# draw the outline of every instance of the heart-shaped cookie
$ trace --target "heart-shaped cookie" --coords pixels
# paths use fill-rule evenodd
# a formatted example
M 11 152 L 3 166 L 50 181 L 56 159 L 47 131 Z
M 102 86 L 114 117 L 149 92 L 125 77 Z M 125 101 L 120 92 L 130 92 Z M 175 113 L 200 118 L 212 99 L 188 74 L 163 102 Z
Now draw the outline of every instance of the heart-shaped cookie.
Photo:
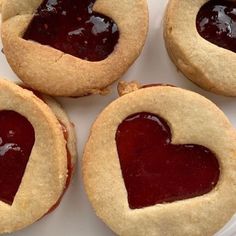
M 212 92 L 228 96 L 236 96 L 236 81 L 235 77 L 236 69 L 236 57 L 235 50 L 236 26 L 235 1 L 213 0 L 197 0 L 193 2 L 186 0 L 170 0 L 166 9 L 164 24 L 164 37 L 167 50 L 170 57 L 179 70 L 189 79 L 203 88 Z
M 210 150 L 202 146 L 190 144 L 180 145 L 175 145 L 171 144 L 171 132 L 166 122 L 156 115 L 144 112 L 128 116 L 119 126 L 116 133 L 117 153 L 118 151 L 122 173 L 127 191 L 130 209 L 141 208 L 161 203 L 173 202 L 179 200 L 200 196 L 211 191 L 218 182 L 219 174 L 219 165 L 216 157 Z
M 198 94 L 175 87 L 165 86 L 146 87 L 133 91 L 141 86 L 131 84 L 130 88 L 124 88 L 124 95 L 113 102 L 99 115 L 94 124 L 84 151 L 83 164 L 83 177 L 87 194 L 98 216 L 118 235 L 156 235 L 195 236 L 203 235 L 210 236 L 217 232 L 233 215 L 236 211 L 236 177 L 235 173 L 236 163 L 236 134 L 234 129 L 223 113 L 210 101 Z
M 146 0 L 115 0 L 111 1 L 103 0 L 64 0 L 60 1 L 44 0 L 45 1 L 37 0 L 32 2 L 31 0 L 10 0 L 4 2 L 2 9 L 2 38 L 5 55 L 10 65 L 19 78 L 34 89 L 51 95 L 62 96 L 80 96 L 97 93 L 106 93 L 108 86 L 123 75 L 140 54 L 146 38 L 148 26 L 148 10 Z
M 0 185 L 0 233 L 9 233 L 23 228 L 42 218 L 46 214 L 56 208 L 60 201 L 69 183 L 75 162 L 76 153 L 74 132 L 73 127 L 68 118 L 58 103 L 49 97 L 39 93 L 34 93 L 23 86 L 21 87 L 11 82 L 0 79 Z

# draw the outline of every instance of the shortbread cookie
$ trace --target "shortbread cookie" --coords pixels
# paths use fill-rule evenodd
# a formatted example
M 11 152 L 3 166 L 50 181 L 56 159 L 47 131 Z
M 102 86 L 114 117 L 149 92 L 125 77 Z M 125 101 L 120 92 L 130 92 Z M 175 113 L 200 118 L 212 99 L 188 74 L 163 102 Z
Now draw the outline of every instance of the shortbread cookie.
M 0 79 L 0 154 L 1 158 L 0 163 L 0 233 L 9 233 L 23 228 L 35 222 L 51 211 L 56 208 L 69 184 L 76 160 L 76 150 L 74 129 L 67 116 L 58 103 L 49 97 L 38 93 L 34 93 L 11 82 Z
M 236 5 L 235 1 L 211 0 L 197 0 L 193 1 L 183 0 L 170 0 L 166 10 L 164 25 L 164 36 L 167 50 L 172 60 L 181 72 L 188 78 L 203 88 L 216 93 L 229 96 L 236 96 L 236 80 L 235 76 L 236 70 L 236 49 L 235 45 L 236 35 L 236 17 L 234 12 L 236 11 Z
M 221 110 L 208 100 L 200 95 L 183 89 L 169 86 L 156 86 L 141 88 L 133 92 L 134 84 L 125 90 L 126 94 L 111 103 L 99 116 L 93 125 L 84 153 L 83 162 L 83 175 L 86 192 L 98 216 L 118 235 L 181 236 L 211 236 L 227 223 L 236 211 L 236 175 L 235 171 L 236 165 L 236 132 Z M 130 88 L 131 93 L 127 93 Z
M 20 79 L 33 88 L 47 94 L 59 96 L 80 96 L 97 93 L 106 93 L 108 86 L 123 75 L 139 55 L 143 47 L 146 38 L 148 26 L 148 13 L 146 0 L 115 0 L 111 1 L 105 0 L 74 1 L 65 0 L 61 1 L 37 0 L 9 0 L 4 2 L 2 10 L 2 39 L 4 48 L 4 52 L 10 65 Z

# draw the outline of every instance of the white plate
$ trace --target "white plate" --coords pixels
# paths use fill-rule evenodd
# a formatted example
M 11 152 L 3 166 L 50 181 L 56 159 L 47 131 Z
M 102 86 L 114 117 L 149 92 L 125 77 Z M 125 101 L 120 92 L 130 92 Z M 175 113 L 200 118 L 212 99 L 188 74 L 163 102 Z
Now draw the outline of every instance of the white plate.
M 27 228 L 11 235 L 18 236 L 66 236 L 94 236 L 109 236 L 114 235 L 102 221 L 98 219 L 93 211 L 84 191 L 81 175 L 81 162 L 84 145 L 88 137 L 89 131 L 92 123 L 103 108 L 118 96 L 116 92 L 116 83 L 112 88 L 112 93 L 106 97 L 98 96 L 92 96 L 75 99 L 60 99 L 65 108 L 75 125 L 78 139 L 79 161 L 77 170 L 72 182 L 59 207 L 54 212 Z M 236 98 L 228 98 L 212 94 L 205 91 L 195 85 L 179 73 L 168 57 L 164 44 L 163 38 L 162 21 L 165 7 L 168 0 L 148 0 L 150 15 L 150 25 L 148 38 L 145 47 L 141 56 L 125 75 L 123 79 L 128 80 L 137 80 L 145 84 L 152 83 L 166 83 L 171 84 L 197 92 L 207 97 L 219 106 L 226 114 L 236 127 L 236 114 L 235 110 L 236 104 Z M 13 80 L 17 78 L 10 68 L 5 59 L 4 55 L 0 52 L 0 75 Z M 221 232 L 216 236 L 232 236 L 236 235 L 236 216 Z

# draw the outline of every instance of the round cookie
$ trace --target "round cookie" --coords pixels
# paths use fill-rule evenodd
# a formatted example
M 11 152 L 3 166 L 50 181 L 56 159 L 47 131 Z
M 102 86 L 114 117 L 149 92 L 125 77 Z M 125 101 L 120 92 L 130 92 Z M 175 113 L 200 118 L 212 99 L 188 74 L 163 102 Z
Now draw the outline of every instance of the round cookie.
M 35 222 L 56 208 L 60 201 L 69 184 L 76 160 L 76 155 L 75 136 L 73 126 L 70 122 L 66 114 L 58 103 L 51 98 L 42 94 L 31 91 L 6 80 L 0 79 L 1 92 L 0 99 L 0 154 L 1 158 L 0 167 L 0 183 L 1 187 L 0 196 L 0 217 L 1 221 L 0 226 L 0 233 L 10 233 L 22 229 Z M 15 176 L 19 176 L 17 187 L 14 182 Z M 13 181 L 7 179 L 11 176 Z M 19 168 L 22 173 L 17 173 Z M 21 165 L 23 159 L 26 161 Z
M 198 94 L 179 88 L 167 86 L 160 86 L 148 87 L 136 90 L 134 84 L 130 84 L 130 94 L 127 87 L 124 95 L 113 102 L 99 115 L 92 127 L 90 135 L 84 151 L 83 164 L 83 177 L 86 191 L 97 215 L 118 235 L 173 235 L 178 236 L 189 235 L 193 236 L 212 235 L 227 223 L 236 211 L 235 189 L 236 179 L 235 169 L 236 165 L 236 137 L 235 130 L 220 109 L 207 99 Z M 179 195 L 186 186 L 182 183 L 182 175 L 186 175 L 185 183 L 190 188 L 196 184 L 192 180 L 197 181 L 212 172 L 215 167 L 216 173 L 213 183 L 208 178 L 210 187 L 205 191 L 183 196 Z M 154 141 L 155 139 L 146 132 L 146 128 L 151 132 L 157 128 L 151 124 L 139 123 L 137 117 L 143 115 L 152 122 L 158 121 L 162 126 L 155 135 L 159 135 L 164 129 L 169 129 L 170 135 L 163 147 Z M 160 193 L 165 192 L 169 198 L 157 199 L 152 200 L 149 187 L 154 190 L 159 183 L 162 187 Z M 167 159 L 157 172 L 158 165 L 152 163 L 158 160 L 162 160 L 163 156 Z M 169 189 L 178 187 L 178 191 L 174 197 L 168 195 Z M 153 156 L 149 149 L 150 143 L 158 154 Z M 169 145 L 171 155 L 167 155 L 163 151 Z M 149 175 L 153 174 L 156 181 L 148 181 Z M 205 163 L 201 168 L 193 169 L 198 166 L 198 161 Z M 172 157 L 176 160 L 176 156 L 181 159 L 172 165 Z M 145 198 L 138 202 L 145 192 L 149 195 Z M 161 183 L 170 177 L 175 177 L 169 182 Z M 182 155 L 187 164 L 181 163 Z M 130 130 L 130 125 L 134 125 L 135 129 Z M 132 169 L 128 164 L 133 161 Z M 139 167 L 142 157 L 144 162 Z M 133 178 L 133 182 L 129 182 L 129 178 Z M 142 142 L 136 142 L 140 138 Z M 132 197 L 132 191 L 136 193 Z M 122 155 L 127 155 L 123 159 Z M 120 88 L 124 87 L 124 83 Z
M 89 11 L 93 11 L 97 14 L 103 14 L 113 20 L 117 26 L 112 28 L 112 32 L 118 27 L 119 34 L 118 41 L 115 45 L 113 50 L 106 58 L 96 61 L 91 61 L 74 56 L 56 49 L 50 46 L 47 46 L 47 42 L 43 44 L 38 43 L 32 40 L 26 40 L 22 38 L 34 16 L 34 11 L 39 11 L 39 7 L 42 1 L 38 0 L 24 0 L 20 1 L 14 0 L 4 1 L 2 12 L 2 39 L 4 48 L 4 52 L 11 67 L 21 80 L 34 89 L 47 94 L 58 96 L 80 96 L 97 93 L 102 94 L 106 93 L 108 86 L 123 75 L 139 55 L 143 47 L 146 38 L 148 26 L 148 13 L 146 0 L 131 1 L 123 0 L 108 1 L 104 0 L 90 1 L 94 6 Z M 99 21 L 96 26 L 97 17 L 89 19 L 95 21 L 94 26 L 91 30 L 93 34 L 99 35 L 100 29 L 102 32 L 105 23 Z M 70 32 L 68 37 L 72 34 L 79 35 L 81 30 L 84 32 L 83 28 L 78 29 Z M 49 10 L 44 9 L 45 15 L 50 13 L 50 9 L 54 6 L 50 6 Z M 46 30 L 49 24 L 45 24 Z M 108 38 L 104 38 L 104 43 L 107 39 Z M 62 11 L 61 14 L 67 14 Z M 79 16 L 77 21 L 81 20 Z
M 201 7 L 209 1 L 205 0 L 198 0 L 194 1 L 180 0 L 170 0 L 166 10 L 164 24 L 164 37 L 167 50 L 171 59 L 180 71 L 188 78 L 201 87 L 212 92 L 228 96 L 236 96 L 236 86 L 235 73 L 236 57 L 235 52 L 229 50 L 214 44 L 202 37 L 198 32 L 196 25 L 197 16 Z M 214 18 L 217 22 L 213 24 L 215 28 L 213 31 L 219 38 L 223 37 L 223 32 L 228 32 L 223 29 L 219 30 L 224 25 L 233 31 L 233 25 L 226 23 L 228 22 L 223 23 L 224 20 L 231 19 L 222 15 L 221 19 Z M 224 1 L 215 1 L 216 5 L 219 2 L 225 3 Z M 203 19 L 204 23 L 208 22 L 208 19 Z M 219 29 L 217 29 L 217 25 L 219 25 Z

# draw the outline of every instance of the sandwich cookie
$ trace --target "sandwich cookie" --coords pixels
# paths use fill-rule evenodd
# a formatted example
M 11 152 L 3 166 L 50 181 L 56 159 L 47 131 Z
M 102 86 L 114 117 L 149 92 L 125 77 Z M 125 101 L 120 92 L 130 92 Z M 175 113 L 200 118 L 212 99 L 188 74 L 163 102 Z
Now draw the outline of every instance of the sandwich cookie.
M 148 26 L 148 12 L 146 0 L 115 0 L 111 1 L 103 0 L 79 0 L 65 0 L 61 1 L 43 0 L 24 0 L 20 1 L 16 0 L 10 0 L 4 2 L 2 10 L 2 39 L 5 55 L 11 67 L 21 80 L 34 89 L 47 94 L 58 96 L 82 96 L 90 94 L 104 94 L 108 92 L 107 87 L 125 73 L 141 52 L 146 38 Z
M 236 160 L 235 156 L 236 150 L 236 135 L 235 130 L 221 110 L 215 106 L 212 102 L 200 95 L 177 87 L 160 85 L 142 86 L 133 84 L 127 85 L 123 84 L 119 88 L 119 93 L 124 95 L 113 102 L 101 113 L 93 124 L 89 138 L 85 148 L 83 160 L 83 175 L 86 192 L 97 215 L 118 235 L 148 235 L 153 236 L 161 235 L 189 236 L 212 235 L 227 223 L 236 211 L 236 201 L 235 197 L 236 191 Z
M 50 97 L 31 91 L 6 80 L 0 79 L 0 86 L 0 170 L 0 233 L 10 233 L 22 229 L 38 220 L 51 211 L 56 208 L 69 184 L 76 160 L 76 143 L 74 129 L 66 114 L 58 103 Z

